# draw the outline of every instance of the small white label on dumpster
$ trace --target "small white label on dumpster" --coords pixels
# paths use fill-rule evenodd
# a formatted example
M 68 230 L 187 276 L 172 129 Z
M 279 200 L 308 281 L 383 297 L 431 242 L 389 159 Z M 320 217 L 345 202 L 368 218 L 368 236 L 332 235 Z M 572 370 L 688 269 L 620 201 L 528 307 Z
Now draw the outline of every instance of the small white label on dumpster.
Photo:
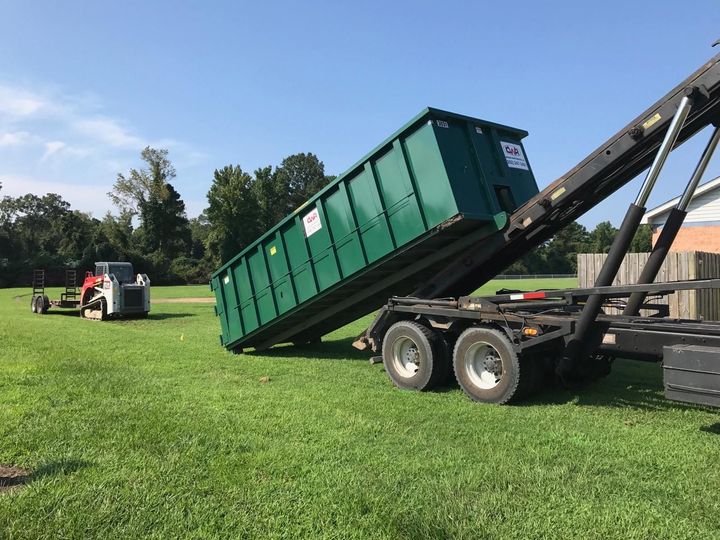
M 523 151 L 521 146 L 516 144 L 502 141 L 499 142 L 509 167 L 518 169 L 529 170 Z
M 303 221 L 306 237 L 309 237 L 313 234 L 318 231 L 322 228 L 321 221 L 317 207 L 310 212 L 303 217 Z

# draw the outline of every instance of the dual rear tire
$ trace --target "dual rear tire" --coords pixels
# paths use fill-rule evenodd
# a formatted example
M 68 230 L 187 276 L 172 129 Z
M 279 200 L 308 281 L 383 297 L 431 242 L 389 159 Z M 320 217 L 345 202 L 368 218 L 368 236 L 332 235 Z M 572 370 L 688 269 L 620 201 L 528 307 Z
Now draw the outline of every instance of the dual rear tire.
M 400 321 L 391 326 L 384 338 L 382 353 L 385 370 L 394 384 L 400 388 L 425 391 L 445 382 L 449 369 L 449 360 L 444 342 L 437 333 L 415 321 Z
M 504 331 L 487 327 L 472 327 L 467 329 L 458 337 L 453 354 L 453 367 L 458 384 L 471 399 L 480 402 L 503 404 L 519 400 L 526 397 L 536 389 L 542 377 L 542 369 L 538 359 L 520 359 Z
M 503 404 L 524 398 L 535 390 L 542 378 L 542 368 L 539 362 L 519 358 L 507 336 L 500 330 L 488 327 L 470 327 L 460 334 L 452 350 L 441 334 L 415 321 L 401 321 L 391 326 L 383 340 L 383 361 L 386 372 L 395 385 L 401 388 L 425 391 L 444 383 L 450 371 L 451 362 L 458 384 L 471 399 L 481 402 Z

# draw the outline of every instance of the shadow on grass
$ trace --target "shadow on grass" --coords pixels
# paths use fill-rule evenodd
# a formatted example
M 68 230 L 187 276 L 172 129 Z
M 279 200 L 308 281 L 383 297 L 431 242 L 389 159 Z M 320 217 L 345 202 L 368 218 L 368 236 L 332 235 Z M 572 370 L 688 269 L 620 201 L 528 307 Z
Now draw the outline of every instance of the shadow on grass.
M 196 317 L 197 315 L 193 313 L 155 313 L 151 312 L 146 319 L 133 319 L 136 320 L 160 320 L 191 317 Z M 132 319 L 126 319 L 129 320 L 134 320 Z
M 697 405 L 668 401 L 663 394 L 662 370 L 659 364 L 628 360 L 615 360 L 611 375 L 571 389 L 564 388 L 559 382 L 551 380 L 546 381 L 541 390 L 526 400 L 518 402 L 515 406 L 559 405 L 573 402 L 581 406 L 616 408 L 634 408 L 648 411 L 685 410 L 698 409 Z M 376 354 L 371 351 L 359 351 L 352 347 L 353 337 L 314 344 L 298 346 L 294 345 L 279 346 L 262 352 L 249 351 L 249 354 L 278 358 L 303 358 L 341 361 L 346 360 L 356 360 L 367 361 Z M 456 391 L 460 387 L 451 373 L 446 383 L 431 391 L 441 393 Z M 720 434 L 720 423 L 702 429 L 704 431 Z
M 39 316 L 68 316 L 73 317 L 80 318 L 79 311 L 76 309 L 74 309 L 50 308 L 45 314 Z
M 33 471 L 29 471 L 15 466 L 6 466 L 0 465 L 0 492 L 4 490 L 9 490 L 26 485 L 35 480 L 55 476 L 70 474 L 90 465 L 88 461 L 71 459 L 61 459 L 61 460 L 45 463 Z
M 149 320 L 161 320 L 178 318 L 193 317 L 198 316 L 193 313 L 150 313 L 146 318 L 132 317 L 121 317 L 109 319 L 109 320 L 103 322 L 129 322 Z M 80 318 L 79 312 L 76 310 L 66 309 L 50 309 L 46 314 L 38 316 L 64 316 Z
M 616 360 L 611 375 L 570 389 L 564 387 L 550 376 L 543 384 L 540 390 L 528 398 L 512 405 L 519 407 L 550 405 L 558 405 L 573 403 L 582 406 L 612 408 L 631 408 L 650 411 L 689 410 L 698 408 L 699 406 L 667 400 L 664 396 L 661 366 L 657 364 L 628 360 Z M 449 382 L 433 391 L 442 393 L 459 389 L 457 382 L 451 375 Z M 720 434 L 720 422 L 700 430 Z
M 314 359 L 337 360 L 362 360 L 367 362 L 370 357 L 375 354 L 370 351 L 360 351 L 352 347 L 353 338 L 346 338 L 344 339 L 336 340 L 304 345 L 282 345 L 263 351 L 248 351 L 249 354 L 277 358 L 299 358 Z
M 714 423 L 707 426 L 701 426 L 699 429 L 704 432 L 713 434 L 720 435 L 720 422 L 716 423 Z
M 518 404 L 520 406 L 574 403 L 581 406 L 612 408 L 631 408 L 650 411 L 689 410 L 697 409 L 699 406 L 667 400 L 664 396 L 661 365 L 657 364 L 628 360 L 616 360 L 610 375 L 592 382 L 570 389 L 565 388 L 556 382 L 549 383 L 542 391 L 531 398 Z
M 402 516 L 393 520 L 392 525 L 395 531 L 396 538 L 401 539 L 415 539 L 422 538 L 443 539 L 452 538 L 452 522 L 444 517 L 430 517 L 424 514 L 410 511 Z
M 41 465 L 30 474 L 30 480 L 33 480 L 48 477 L 71 474 L 92 464 L 88 461 L 75 459 L 60 459 L 60 460 L 48 462 Z

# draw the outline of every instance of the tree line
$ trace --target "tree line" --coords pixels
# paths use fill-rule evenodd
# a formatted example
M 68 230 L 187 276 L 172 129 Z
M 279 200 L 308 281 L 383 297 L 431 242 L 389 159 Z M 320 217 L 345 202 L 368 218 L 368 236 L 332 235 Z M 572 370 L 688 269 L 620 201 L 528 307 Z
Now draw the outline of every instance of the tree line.
M 285 158 L 278 167 L 267 166 L 250 173 L 235 164 L 216 170 L 207 198 L 208 206 L 197 218 L 188 219 L 183 199 L 173 185 L 176 173 L 166 150 L 147 147 L 141 153 L 143 167 L 118 174 L 109 196 L 117 210 L 99 219 L 75 209 L 58 194 L 5 196 L 0 199 L 0 287 L 28 285 L 34 268 L 57 269 L 65 267 L 93 268 L 94 262 L 103 260 L 132 261 L 136 270 L 146 272 L 155 284 L 207 283 L 211 273 L 334 178 L 325 174 L 324 165 L 313 153 L 300 153 Z
M 576 254 L 581 253 L 608 253 L 618 230 L 608 220 L 598 224 L 590 231 L 585 227 L 575 222 L 570 224 L 560 231 L 549 241 L 528 253 L 521 259 L 509 266 L 503 273 L 511 275 L 544 274 L 577 274 L 577 261 Z M 652 245 L 652 231 L 648 225 L 641 225 L 631 243 L 630 252 L 650 252 Z
M 118 174 L 109 196 L 117 210 L 99 219 L 71 207 L 60 195 L 50 193 L 43 195 L 28 194 L 17 197 L 3 196 L 0 200 L 0 286 L 28 285 L 33 268 L 92 268 L 95 261 L 108 260 L 131 261 L 137 270 L 147 272 L 155 284 L 206 283 L 212 272 L 297 208 L 335 178 L 325 174 L 324 164 L 313 153 L 299 153 L 285 158 L 280 165 L 262 167 L 250 173 L 237 165 L 229 165 L 214 171 L 213 180 L 207 195 L 207 207 L 197 218 L 188 219 L 183 199 L 173 185 L 177 175 L 166 150 L 147 147 L 141 153 L 143 167 Z M 574 222 L 545 244 L 504 270 L 507 274 L 574 273 L 576 269 L 575 254 L 579 252 L 607 252 L 617 231 L 608 221 L 590 231 Z M 633 251 L 650 250 L 650 230 L 646 227 L 640 231 L 633 242 Z

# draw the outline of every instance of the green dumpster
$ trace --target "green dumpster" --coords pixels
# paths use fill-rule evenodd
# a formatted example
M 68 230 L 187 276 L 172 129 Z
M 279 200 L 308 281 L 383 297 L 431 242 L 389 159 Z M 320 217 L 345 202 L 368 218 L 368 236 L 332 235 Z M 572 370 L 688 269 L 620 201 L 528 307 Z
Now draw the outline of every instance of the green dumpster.
M 521 141 L 527 135 L 525 131 L 428 107 L 294 212 L 214 273 L 210 285 L 216 296 L 216 311 L 221 323 L 221 344 L 235 352 L 247 347 L 262 349 L 282 342 L 307 343 L 318 339 L 323 335 L 379 308 L 389 296 L 407 294 L 432 277 L 442 260 L 457 255 L 470 244 L 503 230 L 508 214 L 539 192 Z

